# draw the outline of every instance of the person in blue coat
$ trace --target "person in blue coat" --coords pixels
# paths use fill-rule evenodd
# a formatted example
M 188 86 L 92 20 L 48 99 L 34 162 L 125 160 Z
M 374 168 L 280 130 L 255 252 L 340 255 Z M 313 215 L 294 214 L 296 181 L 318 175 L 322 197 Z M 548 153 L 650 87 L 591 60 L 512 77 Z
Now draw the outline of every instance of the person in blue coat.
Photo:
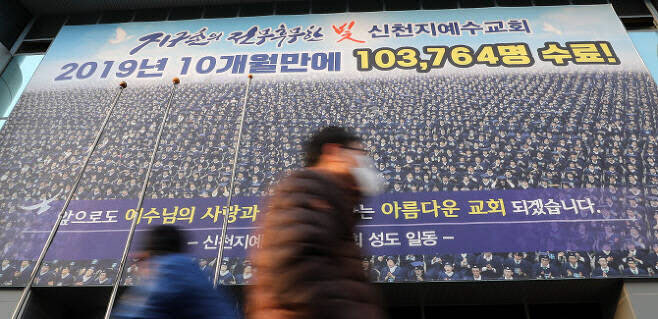
M 99 274 L 97 279 L 96 280 L 95 279 L 93 284 L 96 285 L 110 285 L 112 284 L 112 280 L 109 278 L 108 273 L 106 270 L 102 270 Z
M 513 258 L 506 261 L 504 266 L 512 269 L 515 278 L 524 279 L 529 277 L 531 272 L 532 267 L 530 263 L 523 259 L 523 253 L 518 252 L 513 254 Z
M 132 319 L 179 318 L 214 318 L 231 319 L 238 318 L 239 314 L 233 297 L 222 288 L 213 290 L 213 287 L 192 257 L 183 253 L 185 240 L 182 233 L 175 227 L 170 225 L 160 225 L 153 228 L 150 232 L 143 253 L 147 260 L 149 269 L 148 274 L 140 284 L 131 288 L 122 296 L 112 314 L 112 318 Z
M 481 272 L 482 276 L 486 279 L 497 279 L 501 276 L 502 270 L 502 262 L 499 257 L 494 255 L 490 252 L 485 252 L 477 258 L 475 263 L 481 268 Z
M 506 267 L 508 266 L 504 267 L 503 274 L 500 278 L 500 280 L 515 280 L 514 273 L 513 269 L 510 267 Z
M 236 278 L 236 283 L 240 285 L 243 285 L 250 284 L 252 280 L 253 276 L 253 269 L 251 264 L 246 264 L 248 265 L 245 265 L 242 273 L 237 275 Z M 376 281 L 377 277 L 375 277 Z M 375 269 L 370 269 L 373 270 Z
M 427 281 L 426 275 L 423 266 L 419 265 L 415 266 L 412 274 L 409 279 L 410 281 L 419 282 L 423 282 Z
M 547 255 L 543 255 L 539 256 L 540 262 L 534 266 L 532 277 L 536 279 L 549 279 L 560 278 L 562 273 L 560 269 L 550 262 L 550 257 Z
M 20 265 L 20 267 L 16 268 L 14 273 L 14 277 L 12 282 L 14 286 L 18 285 L 22 285 L 26 284 L 30 277 L 32 270 L 32 266 L 28 260 L 23 260 Z
M 384 266 L 380 272 L 381 280 L 385 282 L 399 282 L 405 280 L 405 274 L 402 268 L 396 261 L 395 256 L 388 256 L 386 259 L 386 266 Z
M 575 253 L 568 253 L 568 261 L 565 265 L 564 263 L 562 271 L 564 277 L 569 278 L 583 278 L 587 277 L 587 272 L 585 267 L 582 263 L 578 261 L 578 258 Z
M 444 271 L 439 274 L 439 280 L 443 281 L 460 280 L 461 278 L 459 274 L 455 272 L 454 271 L 454 265 L 450 263 L 446 263 L 444 266 Z
M 236 279 L 230 271 L 228 267 L 228 260 L 223 260 L 220 266 L 219 279 L 218 277 L 219 284 L 225 285 L 234 284 L 236 283 Z
M 388 256 L 386 261 L 387 265 L 380 271 L 381 281 L 386 282 L 400 282 L 405 280 L 403 271 L 396 263 L 394 256 Z
M 647 271 L 639 267 L 638 266 L 638 261 L 637 263 L 635 259 L 628 259 L 626 269 L 624 269 L 623 274 L 626 277 L 637 277 L 646 276 L 648 275 Z
M 463 276 L 462 278 L 466 280 L 479 281 L 486 280 L 482 277 L 481 273 L 481 269 L 477 266 L 473 266 L 471 269 L 471 274 Z
M 598 262 L 599 266 L 592 272 L 592 278 L 610 278 L 619 276 L 619 272 L 613 268 L 609 266 L 607 258 L 605 256 L 601 256 L 598 258 Z
M 73 276 L 70 272 L 70 266 L 63 266 L 61 269 L 61 274 L 57 275 L 56 279 L 55 280 L 55 286 L 59 287 L 64 286 L 71 286 L 74 284 L 74 280 Z
M 55 274 L 51 271 L 50 270 L 50 265 L 47 263 L 43 263 L 39 273 L 38 274 L 35 279 L 34 282 L 35 285 L 44 286 L 53 286 L 54 284 Z

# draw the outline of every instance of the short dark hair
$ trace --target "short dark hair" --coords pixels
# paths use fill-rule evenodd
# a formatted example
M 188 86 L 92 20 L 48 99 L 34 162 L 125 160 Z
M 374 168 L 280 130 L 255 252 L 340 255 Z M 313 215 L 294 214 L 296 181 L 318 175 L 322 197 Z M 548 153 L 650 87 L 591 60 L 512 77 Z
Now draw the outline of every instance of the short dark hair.
M 144 244 L 143 250 L 147 251 L 154 255 L 161 255 L 175 253 L 179 253 L 184 251 L 184 247 L 183 245 L 185 241 L 184 236 L 180 230 L 176 227 L 171 225 L 159 225 L 150 230 Z
M 304 166 L 309 167 L 316 165 L 322 153 L 322 147 L 326 144 L 337 144 L 345 146 L 354 142 L 359 142 L 362 140 L 351 132 L 348 129 L 336 126 L 329 126 L 321 129 L 313 134 L 304 144 Z

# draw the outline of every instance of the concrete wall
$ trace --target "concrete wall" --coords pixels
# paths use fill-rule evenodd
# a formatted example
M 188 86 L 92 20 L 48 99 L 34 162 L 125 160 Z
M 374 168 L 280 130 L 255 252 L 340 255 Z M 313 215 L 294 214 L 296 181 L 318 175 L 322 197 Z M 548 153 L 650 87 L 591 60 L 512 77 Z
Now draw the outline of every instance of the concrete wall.
M 0 319 L 10 318 L 13 312 L 22 291 L 21 289 L 0 289 Z
M 625 282 L 618 304 L 614 319 L 633 319 L 658 318 L 658 282 L 654 281 L 655 282 Z

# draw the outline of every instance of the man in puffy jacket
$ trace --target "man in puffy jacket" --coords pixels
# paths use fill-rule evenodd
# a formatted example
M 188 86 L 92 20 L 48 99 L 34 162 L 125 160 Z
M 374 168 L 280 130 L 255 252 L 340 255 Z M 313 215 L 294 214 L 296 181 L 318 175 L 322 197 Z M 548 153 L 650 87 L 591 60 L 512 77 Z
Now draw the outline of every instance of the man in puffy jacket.
M 238 318 L 238 312 L 233 298 L 220 287 L 216 291 L 194 259 L 190 256 L 183 254 L 185 241 L 182 233 L 175 227 L 168 224 L 155 227 L 151 230 L 142 253 L 146 259 L 146 266 L 145 278 L 136 286 L 129 289 L 122 297 L 113 313 L 112 318 L 148 319 L 173 318 L 214 318 L 231 319 Z
M 263 245 L 253 256 L 256 270 L 255 284 L 248 288 L 246 318 L 257 319 L 306 318 L 372 319 L 384 317 L 379 297 L 366 278 L 361 263 L 361 251 L 354 241 L 353 234 L 357 219 L 352 210 L 364 196 L 377 194 L 382 188 L 381 178 L 373 166 L 359 138 L 340 127 L 327 127 L 315 133 L 305 145 L 305 168 L 295 172 L 280 182 L 271 198 L 262 226 L 263 234 Z

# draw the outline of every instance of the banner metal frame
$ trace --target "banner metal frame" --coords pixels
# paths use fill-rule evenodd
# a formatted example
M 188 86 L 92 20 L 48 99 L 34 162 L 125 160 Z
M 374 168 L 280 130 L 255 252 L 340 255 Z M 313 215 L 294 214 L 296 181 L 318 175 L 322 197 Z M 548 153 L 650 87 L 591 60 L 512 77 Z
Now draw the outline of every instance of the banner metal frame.
M 147 169 L 139 196 L 136 211 L 140 211 L 142 207 L 150 176 L 155 159 L 158 150 L 164 129 L 167 123 L 176 88 L 180 81 L 178 78 L 173 78 L 173 86 L 170 93 L 165 111 L 161 121 L 158 133 L 155 140 L 155 144 L 151 154 L 150 161 Z M 122 256 L 115 279 L 104 317 L 106 319 L 110 318 L 116 298 L 116 297 L 123 273 L 125 265 L 136 229 L 138 217 L 134 217 L 131 223 L 131 226 L 124 247 Z
M 28 280 L 23 290 L 12 315 L 10 319 L 17 319 L 21 317 L 25 306 L 30 295 L 32 286 L 38 272 L 39 272 L 48 250 L 52 244 L 61 222 L 72 199 L 78 187 L 82 177 L 87 167 L 93 153 L 96 149 L 117 103 L 122 93 L 127 86 L 126 82 L 122 81 L 112 103 L 108 109 L 103 121 L 96 134 L 94 141 L 90 146 L 82 166 L 76 177 L 75 181 L 64 203 L 36 262 Z

